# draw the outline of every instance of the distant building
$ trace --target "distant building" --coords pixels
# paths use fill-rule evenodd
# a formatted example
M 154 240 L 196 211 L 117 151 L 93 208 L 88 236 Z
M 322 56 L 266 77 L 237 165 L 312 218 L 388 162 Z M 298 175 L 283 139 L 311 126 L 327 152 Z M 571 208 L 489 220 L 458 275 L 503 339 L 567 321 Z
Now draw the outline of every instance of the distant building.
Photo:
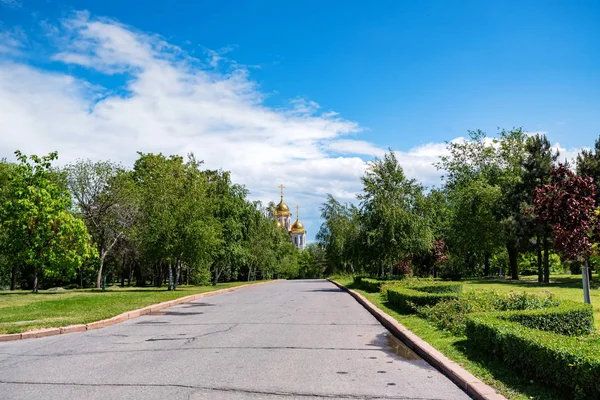
M 303 225 L 299 220 L 299 206 L 296 206 L 297 214 L 296 220 L 292 225 L 291 222 L 292 214 L 287 205 L 283 200 L 283 192 L 284 186 L 280 184 L 280 202 L 274 207 L 273 214 L 277 221 L 277 225 L 282 229 L 284 229 L 290 235 L 290 239 L 299 250 L 304 250 L 306 246 L 306 231 Z

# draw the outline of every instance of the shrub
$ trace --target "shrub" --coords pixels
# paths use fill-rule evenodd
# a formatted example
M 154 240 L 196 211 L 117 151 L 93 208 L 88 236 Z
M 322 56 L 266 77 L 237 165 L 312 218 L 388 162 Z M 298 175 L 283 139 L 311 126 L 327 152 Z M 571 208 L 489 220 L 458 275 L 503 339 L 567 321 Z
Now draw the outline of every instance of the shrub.
M 510 311 L 499 315 L 500 318 L 509 321 L 516 322 L 528 327 L 541 330 L 554 332 L 560 334 L 574 336 L 586 335 L 595 331 L 594 325 L 593 310 L 591 306 L 572 302 L 563 302 L 560 306 L 548 309 L 544 309 L 519 311 Z
M 478 313 L 467 316 L 465 330 L 469 344 L 486 353 L 519 370 L 526 377 L 560 389 L 570 391 L 573 398 L 584 399 L 600 399 L 600 339 L 599 335 L 575 336 L 564 336 L 564 332 L 575 333 L 590 332 L 593 328 L 593 317 L 591 306 L 575 303 L 567 303 L 547 310 L 532 310 L 504 312 Z M 585 322 L 580 322 L 581 317 Z
M 413 275 L 413 271 L 409 263 L 405 261 L 401 261 L 397 263 L 396 268 L 398 275 L 403 276 L 411 276 Z
M 410 288 L 403 285 L 394 285 L 386 288 L 387 300 L 390 304 L 400 311 L 410 313 L 417 312 L 420 307 L 434 305 L 442 301 L 456 299 L 459 295 L 455 292 L 428 292 L 419 290 L 415 288 Z
M 417 290 L 421 292 L 432 293 L 458 293 L 462 292 L 462 284 L 457 282 L 440 282 L 424 283 L 417 281 L 413 281 L 411 282 L 407 282 L 406 286 L 412 289 Z
M 385 287 L 392 285 L 396 285 L 401 282 L 398 280 L 385 280 L 368 278 L 360 276 L 356 276 L 352 279 L 354 279 L 354 285 L 358 288 L 365 291 L 373 293 L 380 292 Z
M 417 311 L 421 316 L 435 323 L 439 328 L 453 332 L 454 334 L 463 335 L 465 328 L 465 323 L 467 315 L 471 313 L 491 311 L 522 310 L 533 310 L 546 308 L 555 306 L 559 304 L 550 294 L 544 295 L 540 295 L 523 292 L 513 292 L 506 294 L 493 291 L 478 291 L 465 293 L 458 298 L 423 307 Z

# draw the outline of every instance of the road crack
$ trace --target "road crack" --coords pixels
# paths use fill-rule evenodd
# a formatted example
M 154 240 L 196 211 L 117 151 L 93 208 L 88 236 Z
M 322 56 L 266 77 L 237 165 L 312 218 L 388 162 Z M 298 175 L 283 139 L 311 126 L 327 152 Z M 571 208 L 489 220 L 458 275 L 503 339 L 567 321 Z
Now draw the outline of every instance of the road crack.
M 228 387 L 221 387 L 197 385 L 170 384 L 132 383 L 87 383 L 65 382 L 44 382 L 22 381 L 12 381 L 0 380 L 0 384 L 31 385 L 64 386 L 99 387 L 147 387 L 180 388 L 194 390 L 200 390 L 220 392 L 226 392 L 252 394 L 260 395 L 286 397 L 326 398 L 341 399 L 357 399 L 370 400 L 379 399 L 402 400 L 444 400 L 439 398 L 411 397 L 398 395 L 396 396 L 388 396 L 386 395 L 380 396 L 337 393 L 338 394 L 320 393 L 294 392 L 288 391 L 269 391 L 254 389 L 248 389 Z

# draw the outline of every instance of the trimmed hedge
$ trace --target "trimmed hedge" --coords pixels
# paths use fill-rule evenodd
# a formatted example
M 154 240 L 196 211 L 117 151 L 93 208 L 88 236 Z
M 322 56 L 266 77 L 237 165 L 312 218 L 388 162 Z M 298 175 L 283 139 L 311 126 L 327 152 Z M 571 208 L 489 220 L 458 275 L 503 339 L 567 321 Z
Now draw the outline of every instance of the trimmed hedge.
M 393 280 L 381 280 L 369 278 L 358 276 L 353 276 L 354 283 L 359 289 L 374 293 L 381 291 L 384 286 L 395 285 L 401 283 L 401 281 Z
M 593 308 L 589 305 L 566 301 L 562 301 L 559 306 L 546 309 L 502 312 L 499 316 L 500 318 L 508 321 L 517 322 L 528 327 L 545 331 L 551 331 L 560 334 L 572 336 L 577 336 L 589 334 L 595 331 L 594 323 Z
M 428 292 L 419 290 L 417 287 L 411 288 L 399 285 L 387 287 L 387 299 L 390 304 L 402 312 L 413 313 L 417 311 L 418 307 L 435 305 L 439 302 L 452 299 L 456 299 L 458 296 L 458 292 Z
M 417 281 L 407 282 L 406 287 L 422 292 L 431 293 L 461 293 L 463 285 L 457 282 L 444 282 L 428 283 L 424 283 Z
M 556 307 L 544 310 L 537 310 L 479 313 L 468 315 L 466 322 L 466 334 L 469 344 L 513 367 L 526 377 L 572 393 L 573 398 L 582 399 L 600 399 L 600 339 L 599 335 L 575 336 L 566 336 L 561 333 L 579 334 L 593 331 L 593 315 L 591 306 L 574 303 L 566 303 Z

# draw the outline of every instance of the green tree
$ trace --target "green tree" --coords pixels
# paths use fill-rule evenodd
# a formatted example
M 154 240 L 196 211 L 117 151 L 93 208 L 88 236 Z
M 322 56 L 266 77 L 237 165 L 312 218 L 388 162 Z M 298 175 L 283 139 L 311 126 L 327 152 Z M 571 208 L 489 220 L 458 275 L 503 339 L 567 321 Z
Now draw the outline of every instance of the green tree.
M 502 228 L 497 218 L 496 209 L 502 195 L 501 190 L 498 186 L 489 184 L 483 176 L 473 177 L 468 180 L 462 180 L 449 191 L 450 215 L 449 227 L 447 237 L 447 243 L 454 257 L 460 259 L 464 265 L 462 270 L 468 274 L 478 274 L 482 272 L 484 276 L 490 274 L 490 258 L 497 248 L 502 245 Z M 479 264 L 483 264 L 483 272 L 476 269 Z M 454 270 L 454 274 L 463 275 Z
M 592 178 L 596 187 L 596 190 L 594 196 L 596 200 L 596 206 L 600 206 L 600 136 L 595 142 L 593 149 L 589 150 L 584 149 L 578 154 L 576 162 L 576 171 L 579 176 L 588 176 Z
M 221 245 L 217 248 L 212 262 L 213 284 L 216 284 L 223 275 L 235 278 L 241 266 L 247 264 L 247 248 L 243 243 L 247 238 L 246 222 L 249 214 L 249 208 L 246 201 L 247 190 L 243 186 L 231 183 L 230 172 L 216 171 L 206 171 L 209 183 L 209 195 L 211 200 L 214 217 L 219 221 Z
M 466 187 L 472 182 L 479 181 L 484 185 L 496 187 L 500 194 L 493 208 L 493 213 L 498 224 L 499 230 L 496 234 L 501 237 L 508 254 L 510 270 L 513 279 L 519 279 L 518 260 L 518 255 L 526 236 L 524 232 L 525 228 L 524 214 L 527 197 L 522 185 L 526 135 L 521 128 L 508 131 L 500 131 L 498 139 L 489 139 L 482 130 L 469 132 L 469 140 L 449 143 L 448 147 L 449 155 L 442 157 L 437 166 L 447 173 L 444 177 L 446 189 L 450 191 L 461 190 Z
M 369 163 L 366 173 L 361 179 L 363 184 L 363 191 L 357 196 L 361 203 L 363 227 L 366 233 L 366 245 L 369 256 L 381 269 L 383 274 L 385 267 L 389 267 L 390 276 L 393 272 L 393 266 L 402 260 L 407 260 L 413 255 L 430 248 L 433 240 L 433 234 L 428 220 L 424 213 L 425 205 L 423 191 L 423 187 L 414 180 L 406 177 L 393 152 L 389 151 L 382 159 L 376 159 Z
M 104 266 L 106 258 L 121 238 L 129 232 L 134 224 L 138 215 L 138 198 L 130 176 L 119 166 L 108 161 L 101 161 L 81 160 L 70 164 L 64 169 L 68 187 L 75 200 L 76 210 L 83 218 L 95 242 L 100 259 L 98 269 L 96 283 L 97 288 L 101 287 Z
M 323 222 L 317 235 L 317 239 L 321 242 L 325 251 L 330 273 L 342 272 L 346 273 L 348 272 L 355 273 L 361 249 L 359 243 L 360 225 L 359 216 L 360 212 L 354 205 L 342 204 L 328 193 L 326 202 L 321 205 L 321 217 Z
M 8 193 L 0 210 L 0 223 L 7 234 L 4 244 L 5 248 L 11 255 L 11 262 L 19 264 L 32 271 L 34 292 L 38 292 L 38 280 L 40 276 L 72 276 L 85 260 L 93 254 L 90 237 L 83 221 L 70 214 L 71 200 L 70 193 L 61 186 L 53 175 L 51 164 L 58 157 L 55 152 L 43 157 L 27 156 L 17 151 L 15 153 L 19 162 L 9 183 Z

